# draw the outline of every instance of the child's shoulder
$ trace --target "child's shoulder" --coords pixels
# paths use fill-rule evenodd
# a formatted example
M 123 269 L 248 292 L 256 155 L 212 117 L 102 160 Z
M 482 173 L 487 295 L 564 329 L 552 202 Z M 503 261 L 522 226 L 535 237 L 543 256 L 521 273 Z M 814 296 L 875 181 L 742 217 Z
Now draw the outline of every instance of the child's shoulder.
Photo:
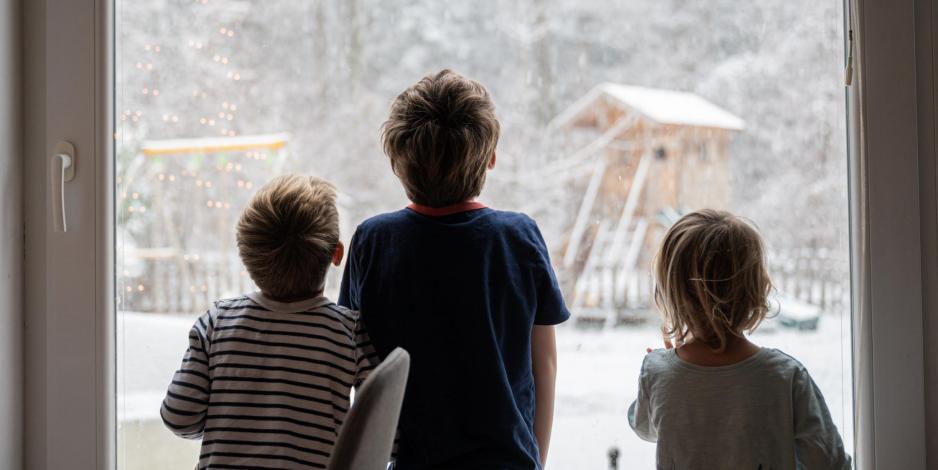
M 714 367 L 699 366 L 687 363 L 677 357 L 675 350 L 671 349 L 657 349 L 647 353 L 643 361 L 642 368 L 642 373 L 652 375 L 677 370 L 688 370 L 694 372 L 724 372 L 737 369 L 761 370 L 771 372 L 771 375 L 780 375 L 789 377 L 808 373 L 800 361 L 778 349 L 762 347 L 756 355 L 733 365 Z

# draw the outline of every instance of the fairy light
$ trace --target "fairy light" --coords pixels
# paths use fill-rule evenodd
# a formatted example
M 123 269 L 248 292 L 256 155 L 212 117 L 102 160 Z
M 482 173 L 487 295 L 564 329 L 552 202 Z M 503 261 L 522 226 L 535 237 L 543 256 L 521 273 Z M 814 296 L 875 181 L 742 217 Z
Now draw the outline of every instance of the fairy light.
M 210 208 L 214 207 L 214 202 L 212 200 L 208 200 L 206 204 L 208 208 Z
M 207 123 L 207 119 L 203 117 L 204 118 L 200 118 L 199 122 L 201 123 L 199 124 L 205 125 Z
M 205 181 L 205 187 L 207 188 L 211 188 L 212 186 L 212 182 L 210 181 Z
M 152 92 L 153 96 L 159 96 L 160 92 L 160 90 L 158 89 L 153 89 Z
M 132 199 L 136 200 L 139 199 L 139 193 L 135 192 L 133 193 L 132 194 Z
M 169 181 L 174 182 L 176 179 L 175 175 L 171 174 L 168 177 Z
M 201 187 L 203 186 L 203 182 L 200 178 L 198 181 L 197 179 L 195 183 L 197 187 Z

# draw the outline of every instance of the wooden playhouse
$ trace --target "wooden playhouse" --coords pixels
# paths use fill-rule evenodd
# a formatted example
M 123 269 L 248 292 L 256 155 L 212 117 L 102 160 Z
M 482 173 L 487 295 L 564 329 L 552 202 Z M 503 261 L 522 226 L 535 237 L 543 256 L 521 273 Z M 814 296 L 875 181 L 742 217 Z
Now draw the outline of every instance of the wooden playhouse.
M 728 146 L 733 135 L 744 128 L 744 122 L 733 114 L 692 93 L 606 83 L 597 86 L 557 117 L 551 125 L 564 132 L 590 135 L 588 177 L 574 183 L 582 197 L 574 223 L 568 230 L 560 261 L 560 268 L 568 301 L 579 319 L 619 322 L 642 316 L 652 306 L 650 267 L 656 245 L 665 231 L 682 213 L 704 207 L 723 208 L 728 207 L 731 187 Z

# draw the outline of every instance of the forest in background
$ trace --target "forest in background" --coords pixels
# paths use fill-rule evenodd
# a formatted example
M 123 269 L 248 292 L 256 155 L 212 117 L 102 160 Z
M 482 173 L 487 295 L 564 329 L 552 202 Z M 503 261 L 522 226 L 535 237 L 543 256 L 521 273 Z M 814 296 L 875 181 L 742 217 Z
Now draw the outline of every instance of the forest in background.
M 342 193 L 346 232 L 367 216 L 401 207 L 406 200 L 380 149 L 380 128 L 393 97 L 425 74 L 447 67 L 483 82 L 492 92 L 502 126 L 498 167 L 491 175 L 482 199 L 499 208 L 526 212 L 536 218 L 553 249 L 559 248 L 580 203 L 583 182 L 538 173 L 552 163 L 566 159 L 584 143 L 547 125 L 551 119 L 599 83 L 610 82 L 694 92 L 743 118 L 747 127 L 731 142 L 732 210 L 754 220 L 764 232 L 772 252 L 792 259 L 799 253 L 827 253 L 832 263 L 846 267 L 847 225 L 842 6 L 839 2 L 803 0 L 763 2 L 664 0 L 605 1 L 587 0 L 376 1 L 120 0 L 117 13 L 118 49 L 117 83 L 119 208 L 165 198 L 184 210 L 205 206 L 195 191 L 166 192 L 155 179 L 127 178 L 127 171 L 149 163 L 139 152 L 144 140 L 285 133 L 291 136 L 282 168 L 322 176 L 336 183 Z M 119 216 L 119 246 L 150 247 L 166 244 L 160 232 L 175 226 L 182 232 L 195 225 L 139 210 Z M 186 236 L 232 239 L 233 231 L 214 226 L 210 233 Z M 251 194 L 247 191 L 230 202 L 234 209 Z

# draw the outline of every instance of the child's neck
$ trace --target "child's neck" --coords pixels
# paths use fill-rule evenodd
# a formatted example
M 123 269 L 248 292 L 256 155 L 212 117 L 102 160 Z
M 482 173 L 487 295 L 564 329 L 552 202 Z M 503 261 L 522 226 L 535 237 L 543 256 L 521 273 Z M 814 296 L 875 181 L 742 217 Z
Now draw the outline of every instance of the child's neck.
M 677 355 L 683 360 L 696 365 L 705 366 L 722 366 L 731 365 L 742 361 L 756 354 L 761 349 L 744 337 L 733 337 L 731 336 L 725 349 L 720 352 L 715 351 L 703 342 L 695 341 L 691 341 L 679 347 L 676 351 Z
M 262 295 L 269 300 L 281 303 L 294 303 L 317 298 L 323 294 L 323 290 L 320 290 L 314 293 L 298 294 L 292 294 L 281 297 L 275 297 L 266 292 L 261 290 Z

